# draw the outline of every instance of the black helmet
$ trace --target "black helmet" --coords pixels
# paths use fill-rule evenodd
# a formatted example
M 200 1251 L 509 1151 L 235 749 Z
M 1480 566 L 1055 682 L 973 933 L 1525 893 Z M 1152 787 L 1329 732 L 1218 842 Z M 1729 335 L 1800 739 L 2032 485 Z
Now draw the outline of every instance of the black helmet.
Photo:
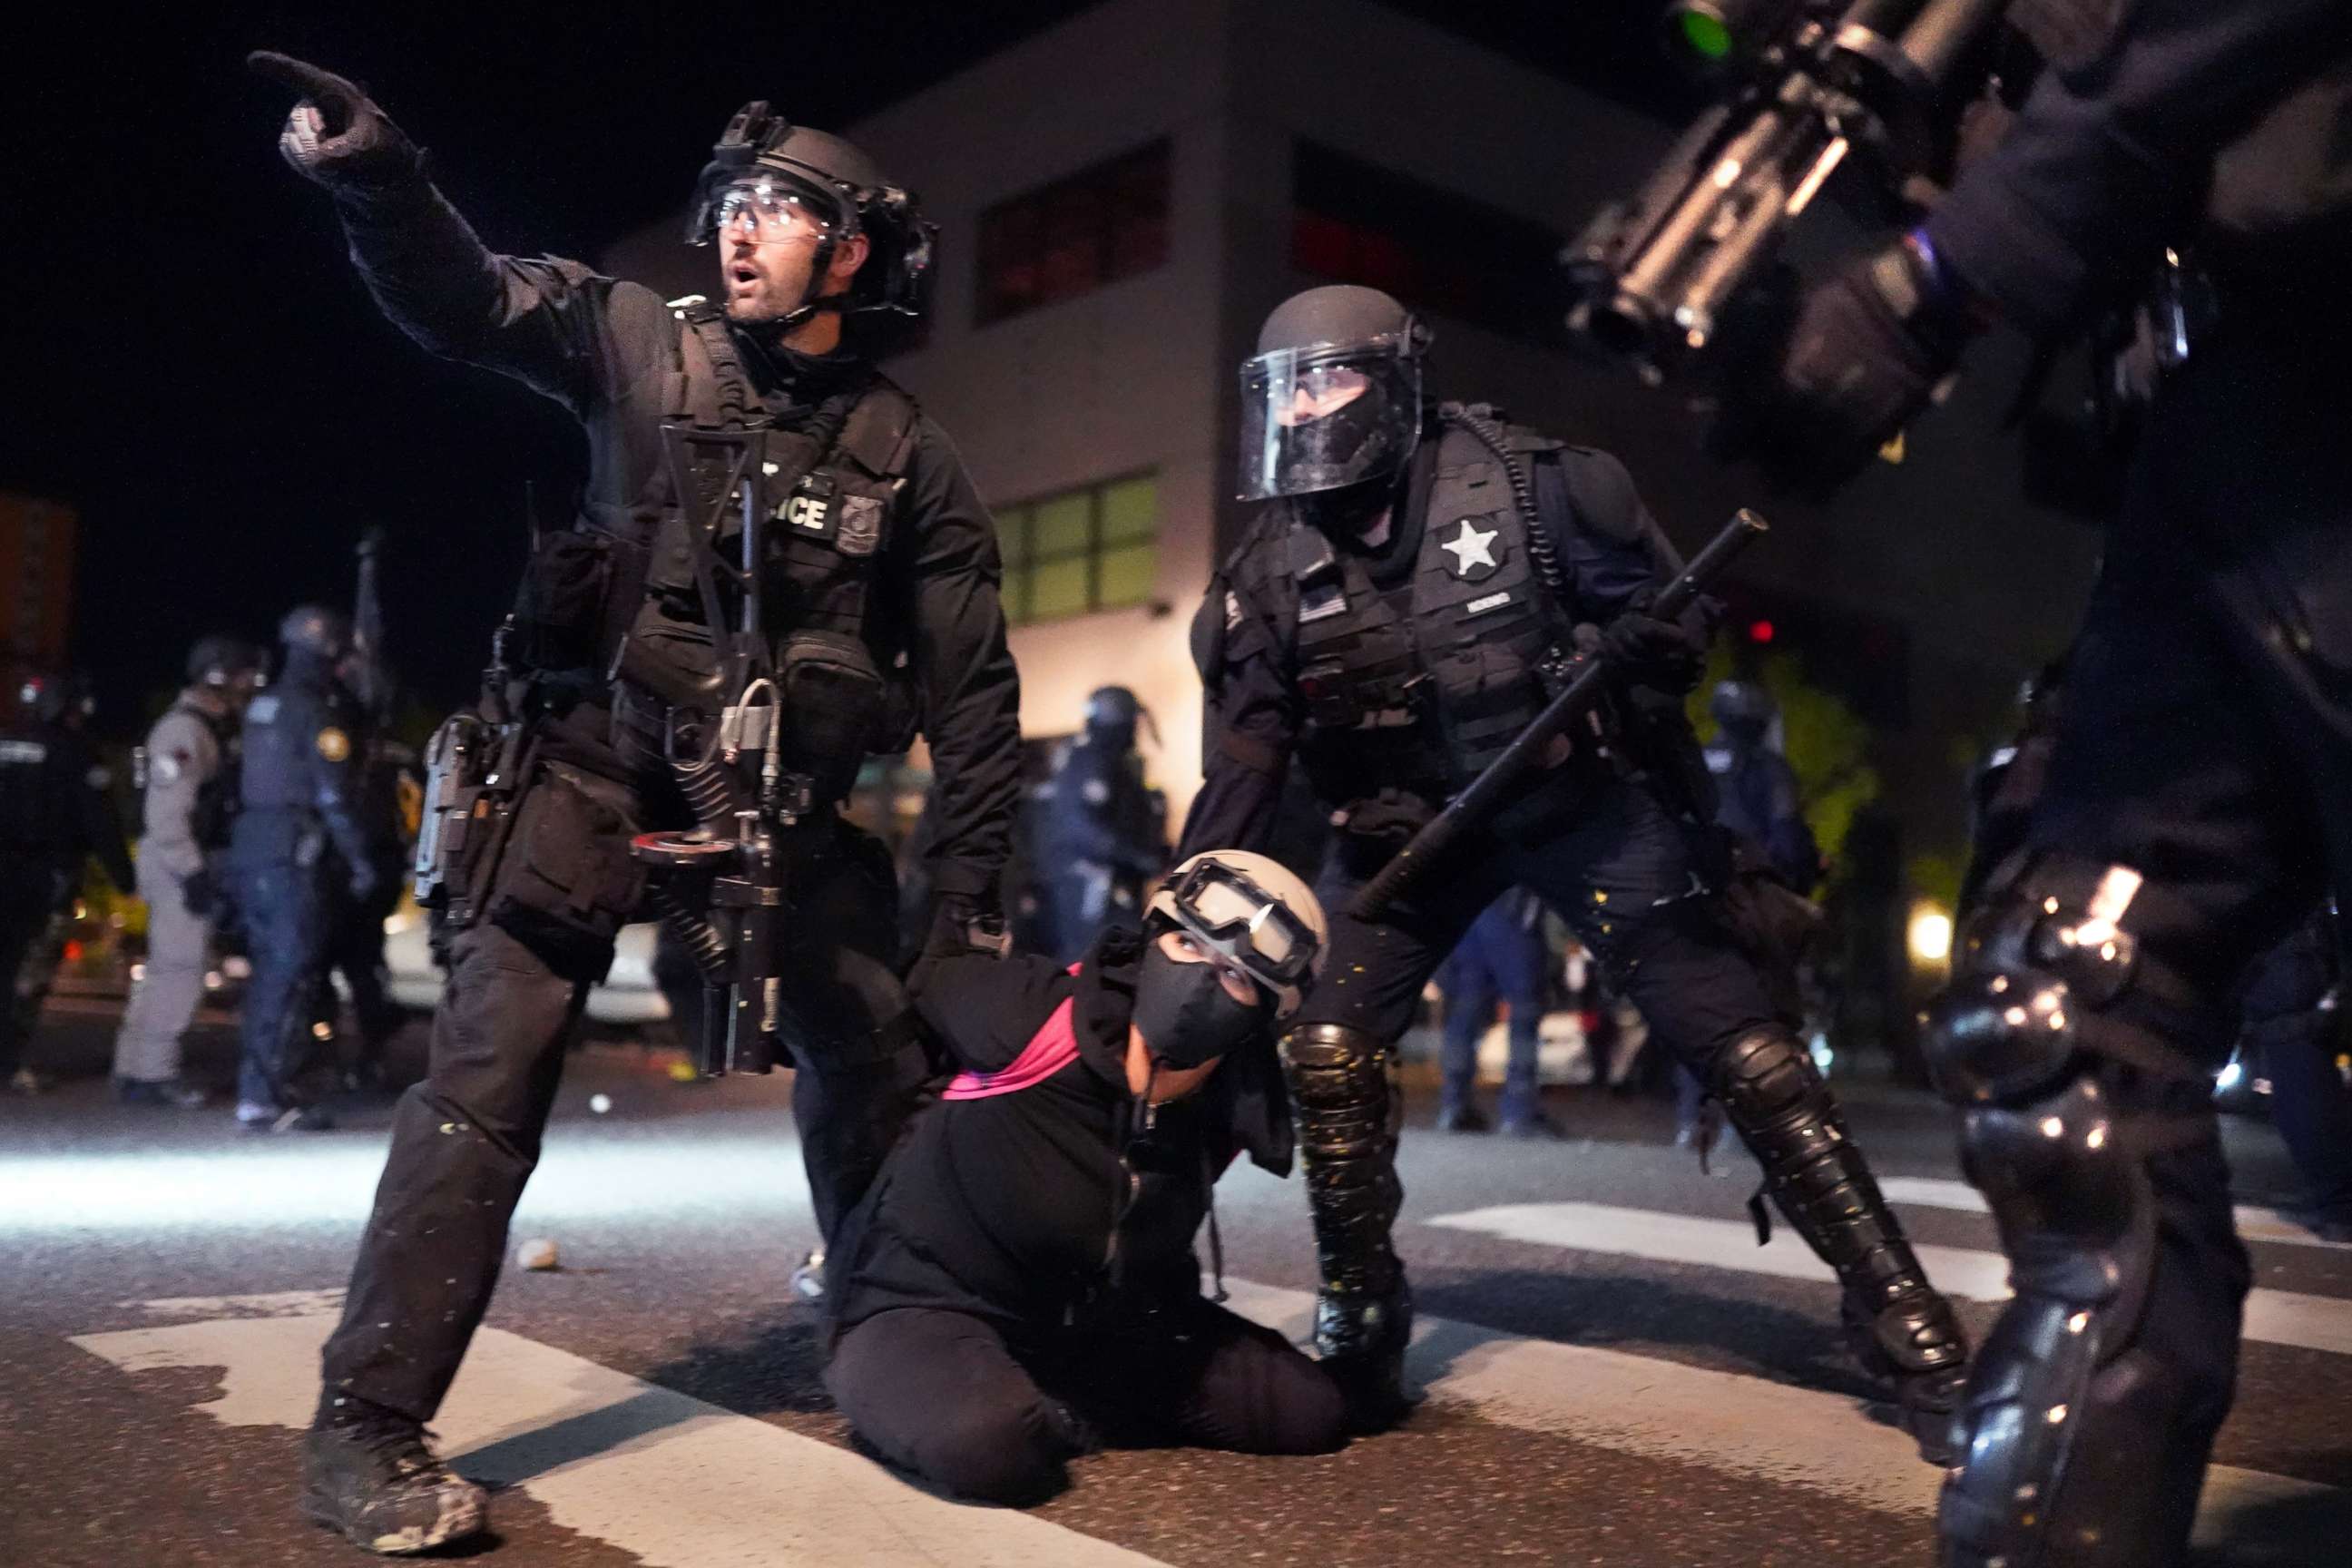
M 838 136 L 790 123 L 761 100 L 746 104 L 731 120 L 699 177 L 685 237 L 690 245 L 711 242 L 721 200 L 731 186 L 765 176 L 787 187 L 793 195 L 812 205 L 828 225 L 813 266 L 812 285 L 820 282 L 838 240 L 853 232 L 866 234 L 872 249 L 845 295 L 809 299 L 782 321 L 788 331 L 824 309 L 839 309 L 846 318 L 862 316 L 908 322 L 919 321 L 929 310 L 936 226 L 922 219 L 914 195 L 887 180 L 866 154 Z
M 87 719 L 94 713 L 96 705 L 94 690 L 87 674 L 77 671 L 59 674 L 33 674 L 25 679 L 18 690 L 19 708 L 44 723 L 63 723 L 73 718 Z
M 352 626 L 348 616 L 331 607 L 307 604 L 289 612 L 281 622 L 278 632 L 279 640 L 290 656 L 301 656 L 330 663 L 340 659 L 351 645 Z
M 1427 327 L 1394 298 L 1373 289 L 1334 284 L 1307 290 L 1287 300 L 1269 315 L 1259 334 L 1256 354 L 1241 367 L 1240 500 L 1250 500 L 1312 494 L 1379 480 L 1400 472 L 1411 458 L 1421 427 L 1421 359 L 1432 337 Z
M 225 635 L 210 635 L 198 639 L 190 651 L 186 667 L 186 678 L 190 684 L 215 688 L 228 686 L 243 676 L 258 675 L 265 662 L 262 650 L 243 639 Z
M 1122 731 L 1131 737 L 1136 729 L 1142 710 L 1140 702 L 1133 691 L 1124 686 L 1110 685 L 1098 688 L 1087 696 L 1084 711 L 1084 725 L 1090 731 Z
M 1777 705 L 1770 694 L 1759 682 L 1727 679 L 1717 685 L 1709 700 L 1709 711 L 1722 728 L 1736 738 L 1752 740 L 1760 738 L 1778 716 Z

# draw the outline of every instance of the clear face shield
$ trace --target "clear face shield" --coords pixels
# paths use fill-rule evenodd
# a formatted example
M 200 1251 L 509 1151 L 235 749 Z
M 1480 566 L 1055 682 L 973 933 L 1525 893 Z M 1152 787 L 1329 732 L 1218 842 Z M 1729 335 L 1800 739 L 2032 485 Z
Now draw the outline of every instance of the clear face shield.
M 1421 413 L 1420 358 L 1405 334 L 1396 332 L 1359 342 L 1268 352 L 1245 362 L 1241 369 L 1240 500 L 1252 501 L 1330 490 L 1401 471 L 1418 439 Z

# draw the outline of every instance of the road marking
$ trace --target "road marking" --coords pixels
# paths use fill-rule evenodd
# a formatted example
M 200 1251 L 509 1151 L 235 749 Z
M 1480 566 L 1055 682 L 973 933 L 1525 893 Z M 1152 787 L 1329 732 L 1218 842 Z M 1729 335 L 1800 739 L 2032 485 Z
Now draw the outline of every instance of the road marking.
M 1526 1339 L 1440 1318 L 1417 1321 L 1407 1371 L 1433 1398 L 1468 1404 L 1483 1418 L 1517 1429 L 1561 1435 L 1629 1453 L 1684 1461 L 1824 1493 L 1842 1500 L 1913 1516 L 1932 1512 L 1942 1473 L 1922 1463 L 1909 1437 L 1872 1419 L 1856 1401 L 1826 1392 L 1606 1349 Z M 2195 1539 L 2204 1548 L 2229 1547 L 2232 1565 L 2312 1563 L 2337 1552 L 2352 1521 L 2352 1494 L 2324 1485 L 2234 1467 L 2214 1466 L 2200 1496 Z M 1232 1308 L 1297 1339 L 1308 1331 L 1314 1299 L 1304 1292 L 1228 1280 Z
M 512 1485 L 547 1508 L 557 1524 L 635 1553 L 652 1568 L 740 1568 L 793 1563 L 856 1564 L 865 1568 L 1163 1568 L 1156 1560 L 1016 1510 L 963 1505 L 919 1489 L 866 1458 L 615 1372 L 509 1332 L 486 1328 L 478 1332 L 436 1426 L 457 1468 L 483 1483 Z M 317 1352 L 335 1319 L 314 1315 L 243 1317 L 79 1336 L 71 1342 L 131 1373 L 165 1367 L 222 1367 L 222 1395 L 195 1408 L 230 1426 L 306 1426 L 318 1396 Z
M 1565 1202 L 1494 1206 L 1434 1217 L 1421 1223 L 1493 1235 L 1525 1243 L 1798 1279 L 1827 1281 L 1831 1273 L 1786 1224 L 1775 1224 L 1769 1246 L 1759 1247 L 1748 1223 L 1589 1204 Z M 2352 1300 L 2258 1288 L 2246 1301 L 2243 1335 L 2248 1340 L 2352 1355 Z M 2008 1300 L 2008 1262 L 2000 1253 L 1920 1244 L 1915 1249 L 1932 1280 L 1944 1293 L 1986 1301 Z
M 1990 1213 L 1982 1195 L 1964 1182 L 1942 1178 L 1891 1177 L 1879 1181 L 1885 1194 L 1891 1202 L 1979 1214 Z M 2238 1205 L 2234 1211 L 2238 1231 L 2244 1239 L 2330 1249 L 2352 1250 L 2352 1243 L 2335 1242 L 2317 1237 L 2277 1210 L 2256 1205 Z

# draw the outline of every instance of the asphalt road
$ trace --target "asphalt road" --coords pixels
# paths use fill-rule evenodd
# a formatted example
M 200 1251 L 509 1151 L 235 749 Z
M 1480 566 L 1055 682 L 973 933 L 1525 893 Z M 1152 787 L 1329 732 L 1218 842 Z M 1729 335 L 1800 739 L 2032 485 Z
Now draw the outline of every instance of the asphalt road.
M 1265 1459 L 1190 1452 L 1114 1452 L 1080 1462 L 1070 1491 L 1032 1513 L 961 1507 L 919 1490 L 853 1449 L 820 1384 L 811 1321 L 785 1282 L 813 1235 L 782 1079 L 678 1086 L 651 1052 L 609 1044 L 576 1055 L 517 1235 L 557 1241 L 560 1270 L 509 1274 L 438 1426 L 459 1468 L 496 1484 L 494 1557 L 505 1568 L 620 1564 L 1238 1564 L 1539 1563 L 1856 1567 L 1928 1563 L 1934 1476 L 1874 1415 L 1836 1336 L 1834 1289 L 1790 1239 L 1759 1250 L 1743 1210 L 1754 1171 L 1738 1157 L 1711 1177 L 1670 1146 L 1668 1109 L 1578 1090 L 1553 1100 L 1572 1138 L 1541 1145 L 1408 1131 L 1402 1237 L 1425 1327 L 1412 1363 L 1429 1395 L 1402 1427 L 1325 1458 Z M 53 1011 L 45 1056 L 84 1075 L 38 1101 L 0 1100 L 0 1565 L 353 1564 L 365 1560 L 297 1513 L 298 1430 L 315 1398 L 315 1361 L 381 1159 L 389 1104 L 348 1107 L 344 1130 L 292 1140 L 241 1137 L 227 1111 L 128 1110 L 104 1096 L 104 1010 L 73 1002 Z M 2312 1245 L 2253 1215 L 2258 1287 L 2238 1401 L 2207 1490 L 2200 1563 L 2343 1564 L 2351 1520 L 2352 1248 Z M 1992 1228 L 1959 1185 L 1942 1113 L 1925 1099 L 1864 1086 L 1850 1092 L 1851 1118 L 1935 1268 L 1979 1332 L 2000 1289 Z M 1314 1275 L 1299 1189 L 1250 1173 L 1219 1190 L 1228 1280 L 1243 1310 L 1297 1327 Z M 2291 1180 L 2266 1128 L 2231 1125 L 2242 1203 L 2270 1202 Z M 194 1045 L 199 1071 L 222 1073 L 230 1044 L 217 1026 Z

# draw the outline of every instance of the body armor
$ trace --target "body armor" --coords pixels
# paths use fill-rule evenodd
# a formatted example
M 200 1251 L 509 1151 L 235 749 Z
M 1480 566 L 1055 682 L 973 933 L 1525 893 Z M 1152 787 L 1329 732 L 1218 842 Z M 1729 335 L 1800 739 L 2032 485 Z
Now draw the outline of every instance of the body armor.
M 1531 523 L 1519 512 L 1505 466 L 1475 432 L 1449 421 L 1438 440 L 1418 552 L 1409 579 L 1385 591 L 1374 584 L 1360 560 L 1340 552 L 1313 526 L 1295 516 L 1288 524 L 1283 565 L 1294 607 L 1298 683 L 1307 711 L 1301 754 L 1320 795 L 1337 802 L 1358 798 L 1373 778 L 1443 798 L 1471 780 L 1529 724 L 1546 702 L 1542 662 L 1560 640 L 1562 617 L 1544 587 L 1530 544 Z M 1533 432 L 1512 428 L 1505 433 L 1515 456 L 1558 448 Z

